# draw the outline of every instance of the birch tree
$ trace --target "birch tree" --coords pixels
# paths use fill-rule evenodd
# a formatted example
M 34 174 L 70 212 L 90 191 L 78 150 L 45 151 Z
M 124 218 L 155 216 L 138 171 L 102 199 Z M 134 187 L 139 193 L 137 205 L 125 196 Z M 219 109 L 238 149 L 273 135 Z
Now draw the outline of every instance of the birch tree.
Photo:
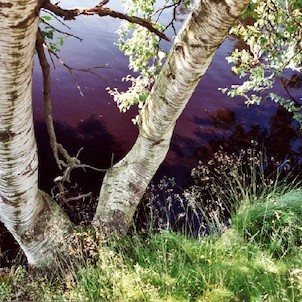
M 98 206 L 94 219 L 94 225 L 105 226 L 110 232 L 114 229 L 126 232 L 139 202 L 152 178 L 167 154 L 175 124 L 194 91 L 197 85 L 209 66 L 217 49 L 224 40 L 233 24 L 248 5 L 249 1 L 198 1 L 175 39 L 169 55 L 143 108 L 140 113 L 138 121 L 139 135 L 135 144 L 130 152 L 117 164 L 107 172 L 100 193 Z
M 41 6 L 66 19 L 72 19 L 81 14 L 118 17 L 133 22 L 139 23 L 159 35 L 161 34 L 152 24 L 139 18 L 131 17 L 115 12 L 104 6 L 109 2 L 104 1 L 94 8 L 65 10 L 47 1 L 29 0 L 0 0 L 0 153 L 0 219 L 18 242 L 31 264 L 39 267 L 52 264 L 58 255 L 67 255 L 71 245 L 73 226 L 61 209 L 46 193 L 38 189 L 38 164 L 36 143 L 34 135 L 32 111 L 32 79 L 33 59 L 38 27 L 38 19 Z M 197 2 L 174 42 L 170 53 L 139 115 L 138 123 L 139 135 L 131 151 L 118 163 L 107 172 L 100 193 L 99 202 L 93 222 L 96 229 L 107 234 L 113 232 L 126 233 L 136 208 L 147 186 L 167 153 L 175 124 L 197 85 L 211 63 L 214 53 L 225 38 L 233 24 L 245 9 L 250 1 L 228 0 L 205 0 Z M 54 149 L 58 152 L 57 143 L 53 141 Z M 68 163 L 78 163 L 69 159 Z
M 71 224 L 67 217 L 60 208 L 46 193 L 39 191 L 38 186 L 38 165 L 37 150 L 33 127 L 32 94 L 32 78 L 33 60 L 38 24 L 39 5 L 38 0 L 28 0 L 24 1 L 0 1 L 0 130 L 0 219 L 15 238 L 26 255 L 30 264 L 41 266 L 49 262 L 54 253 L 58 253 L 66 248 L 66 235 L 70 232 Z

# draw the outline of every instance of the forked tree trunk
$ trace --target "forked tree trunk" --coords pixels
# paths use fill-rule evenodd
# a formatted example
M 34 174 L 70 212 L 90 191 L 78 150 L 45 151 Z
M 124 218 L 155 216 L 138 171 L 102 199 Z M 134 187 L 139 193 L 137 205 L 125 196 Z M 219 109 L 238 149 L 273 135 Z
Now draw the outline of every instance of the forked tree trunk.
M 72 225 L 59 206 L 46 194 L 38 190 L 38 160 L 33 128 L 32 107 L 32 70 L 39 9 L 38 0 L 0 0 L 0 219 L 17 240 L 31 264 L 38 266 L 48 265 L 61 253 L 66 254 L 69 246 L 70 232 Z M 139 136 L 134 146 L 127 156 L 107 173 L 100 194 L 100 200 L 94 220 L 95 226 L 108 228 L 108 231 L 126 231 L 132 219 L 137 206 L 148 184 L 167 153 L 175 123 L 192 94 L 200 79 L 209 66 L 215 51 L 224 39 L 235 20 L 243 11 L 249 1 L 229 0 L 207 0 L 198 3 L 175 41 L 170 55 L 152 90 L 145 106 L 140 115 Z
M 107 172 L 100 192 L 99 203 L 94 219 L 94 224 L 109 233 L 113 231 L 126 232 L 132 220 L 136 208 L 153 176 L 165 157 L 168 150 L 175 123 L 189 100 L 197 85 L 211 63 L 214 53 L 224 40 L 235 21 L 243 12 L 249 3 L 249 0 L 206 0 L 198 2 L 176 38 L 169 56 L 140 114 L 139 136 L 131 151 L 118 163 Z
M 30 264 L 38 266 L 50 265 L 57 254 L 67 252 L 66 236 L 70 231 L 72 225 L 59 206 L 46 194 L 38 190 L 38 165 L 37 150 L 33 127 L 32 106 L 32 78 L 33 60 L 38 24 L 38 17 L 39 11 L 38 0 L 0 0 L 0 219 L 15 238 L 26 255 Z

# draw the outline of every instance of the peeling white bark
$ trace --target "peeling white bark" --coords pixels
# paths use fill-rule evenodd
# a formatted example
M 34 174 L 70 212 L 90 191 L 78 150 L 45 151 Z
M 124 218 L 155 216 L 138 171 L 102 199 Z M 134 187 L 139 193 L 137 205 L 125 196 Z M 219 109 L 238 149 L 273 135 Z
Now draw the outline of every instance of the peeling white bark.
M 114 231 L 125 232 L 132 220 L 136 208 L 155 172 L 165 157 L 168 150 L 173 130 L 177 120 L 190 98 L 201 78 L 209 67 L 215 52 L 227 35 L 231 27 L 244 10 L 250 1 L 246 0 L 206 0 L 197 2 L 191 14 L 183 26 L 176 38 L 169 56 L 140 114 L 139 136 L 134 146 L 124 159 L 107 172 L 100 192 L 99 203 L 94 220 L 94 224 L 108 232 Z
M 45 193 L 38 191 L 38 163 L 36 142 L 34 135 L 32 111 L 32 78 L 33 60 L 38 22 L 38 0 L 24 0 L 4 1 L 0 0 L 0 219 L 15 238 L 26 255 L 30 264 L 40 266 L 49 264 L 54 258 L 55 254 L 66 248 L 66 235 L 70 232 L 71 224 L 58 206 Z

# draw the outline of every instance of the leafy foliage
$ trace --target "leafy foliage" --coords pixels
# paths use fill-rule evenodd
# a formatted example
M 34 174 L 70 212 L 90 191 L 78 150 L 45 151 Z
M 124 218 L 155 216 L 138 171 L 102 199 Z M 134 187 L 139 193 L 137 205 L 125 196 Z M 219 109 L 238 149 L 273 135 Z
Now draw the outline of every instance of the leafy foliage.
M 63 46 L 64 42 L 64 37 L 62 36 L 56 36 L 57 30 L 47 22 L 51 22 L 52 18 L 51 16 L 47 15 L 42 15 L 44 16 L 40 16 L 40 25 L 41 31 L 44 41 L 52 52 L 56 52 L 60 51 L 60 46 Z
M 238 37 L 247 44 L 241 49 L 237 49 L 227 58 L 228 62 L 233 64 L 232 71 L 244 80 L 242 84 L 235 85 L 221 90 L 232 97 L 243 96 L 246 100 L 247 105 L 258 104 L 264 100 L 272 100 L 292 112 L 295 119 L 302 123 L 301 99 L 297 99 L 292 92 L 293 89 L 302 87 L 301 63 L 302 59 L 302 30 L 301 25 L 302 21 L 301 0 L 288 0 L 284 1 L 274 0 L 263 1 L 252 0 L 246 13 L 236 26 L 230 32 Z M 129 58 L 129 69 L 134 73 L 122 79 L 131 83 L 127 91 L 121 92 L 116 88 L 108 88 L 109 92 L 113 97 L 122 112 L 126 111 L 133 105 L 137 103 L 140 109 L 144 103 L 164 61 L 166 55 L 159 46 L 159 38 L 138 26 L 123 22 L 118 32 L 120 37 L 118 44 L 120 48 Z M 141 1 L 125 0 L 123 2 L 127 14 L 140 16 L 148 20 L 157 22 L 164 8 L 156 9 L 158 5 L 156 0 Z M 284 89 L 285 94 L 273 92 L 276 85 L 281 85 Z M 166 7 L 171 7 L 175 4 L 179 5 L 181 1 L 166 1 Z M 193 1 L 184 1 L 184 7 L 189 8 Z M 157 24 L 158 29 L 165 30 L 165 26 Z
M 232 71 L 245 80 L 239 85 L 233 85 L 229 88 L 221 89 L 231 97 L 238 96 L 244 96 L 248 105 L 253 104 L 258 104 L 264 100 L 271 100 L 279 104 L 291 112 L 298 121 L 302 124 L 301 97 L 298 101 L 293 95 L 289 89 L 302 87 L 302 29 L 301 25 L 302 21 L 302 2 L 299 0 L 271 0 L 265 1 L 253 0 L 242 20 L 232 29 L 231 33 L 239 37 L 247 44 L 242 50 L 237 49 L 227 58 L 228 62 L 233 64 Z M 284 97 L 271 91 L 277 82 L 281 84 L 288 96 Z
M 167 54 L 160 46 L 160 38 L 146 29 L 134 24 L 123 22 L 118 30 L 119 38 L 117 45 L 124 54 L 129 57 L 129 69 L 133 74 L 125 76 L 122 80 L 130 83 L 129 88 L 125 91 L 121 92 L 116 88 L 107 88 L 110 95 L 112 95 L 119 108 L 123 112 L 129 110 L 131 106 L 136 104 L 141 109 L 156 78 L 159 73 Z M 158 29 L 163 32 L 170 26 L 173 26 L 173 20 L 166 26 L 160 23 L 160 17 L 164 10 L 175 8 L 182 3 L 186 9 L 189 9 L 192 3 L 192 0 L 181 1 L 177 0 L 168 0 L 162 7 L 158 8 L 158 1 L 154 0 L 122 0 L 127 15 L 134 16 L 139 16 L 149 21 Z
M 121 51 L 123 51 L 125 55 L 129 57 L 129 69 L 134 72 L 138 76 L 128 75 L 122 80 L 132 83 L 126 92 L 119 92 L 117 88 L 107 88 L 109 92 L 113 97 L 121 111 L 126 112 L 133 105 L 137 103 L 140 109 L 149 94 L 149 91 L 159 71 L 165 57 L 165 53 L 159 48 L 159 38 L 154 34 L 150 32 L 145 28 L 127 22 L 123 22 L 118 31 L 119 36 L 118 45 Z M 155 12 L 155 0 L 150 0 L 146 1 L 142 0 L 135 1 L 129 0 L 122 0 L 124 8 L 128 15 L 133 16 L 139 16 L 151 22 L 152 17 Z M 163 26 L 157 23 L 155 26 L 160 30 L 163 30 Z

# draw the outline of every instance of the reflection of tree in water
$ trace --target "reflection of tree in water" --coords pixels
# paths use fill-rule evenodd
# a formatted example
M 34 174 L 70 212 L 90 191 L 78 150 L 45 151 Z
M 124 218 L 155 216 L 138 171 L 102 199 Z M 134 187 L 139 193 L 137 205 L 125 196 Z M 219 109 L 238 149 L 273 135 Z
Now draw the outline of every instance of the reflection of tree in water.
M 276 161 L 281 161 L 290 158 L 297 161 L 302 155 L 297 148 L 293 149 L 292 146 L 298 143 L 301 136 L 300 131 L 293 126 L 291 114 L 279 106 L 275 114 L 271 117 L 267 130 L 258 124 L 252 125 L 249 129 L 245 129 L 241 124 L 236 121 L 236 117 L 234 113 L 229 111 L 219 111 L 206 118 L 194 118 L 194 124 L 203 126 L 203 128 L 198 127 L 194 134 L 196 138 L 184 138 L 180 136 L 176 136 L 172 143 L 171 149 L 180 156 L 186 156 L 186 163 L 189 169 L 195 168 L 200 160 L 205 162 L 211 159 L 215 152 L 222 149 L 227 153 L 235 153 L 242 149 L 250 149 L 255 141 L 262 147 L 267 156 L 274 157 Z M 200 140 L 208 142 L 204 145 L 200 145 Z M 204 128 L 213 129 L 204 133 Z
M 230 174 L 239 173 L 238 178 L 241 170 L 250 171 L 249 162 L 250 154 L 254 154 L 256 160 L 263 157 L 265 161 L 264 165 L 267 182 L 271 182 L 269 176 L 278 168 L 281 173 L 281 177 L 288 175 L 289 168 L 295 176 L 300 176 L 301 166 L 302 150 L 297 147 L 293 148 L 293 144 L 301 144 L 301 133 L 298 128 L 294 128 L 291 115 L 280 107 L 270 119 L 269 126 L 265 129 L 257 124 L 247 129 L 237 122 L 235 114 L 229 111 L 218 111 L 205 118 L 197 118 L 193 121 L 204 128 L 199 127 L 195 134 L 195 138 L 184 138 L 176 135 L 172 144 L 172 149 L 181 158 L 186 160 L 178 166 L 173 164 L 173 171 L 180 169 L 187 172 L 181 185 L 181 190 L 176 186 L 167 185 L 171 193 L 166 195 L 172 196 L 174 203 L 167 204 L 168 197 L 161 198 L 160 181 L 154 182 L 159 184 L 157 193 L 152 193 L 151 197 L 158 193 L 158 199 L 154 198 L 154 205 L 164 210 L 170 207 L 171 217 L 166 218 L 169 224 L 177 230 L 190 229 L 196 235 L 200 230 L 201 225 L 193 210 L 188 209 L 186 215 L 182 215 L 186 202 L 185 198 L 177 200 L 177 194 L 182 194 L 183 189 L 193 192 L 199 198 L 198 203 L 210 211 L 222 214 L 221 219 L 225 222 L 229 215 L 232 205 L 225 205 L 217 210 L 217 204 L 211 204 L 215 189 L 210 193 L 206 188 L 215 188 L 216 183 L 212 183 L 211 178 L 201 177 L 197 174 L 191 178 L 191 170 L 197 166 L 202 161 L 201 167 L 205 167 L 211 162 L 207 169 L 221 172 L 222 180 Z M 143 220 L 150 219 L 147 205 L 151 202 L 147 198 L 145 206 L 141 205 L 140 212 L 146 215 Z M 204 233 L 208 231 L 206 222 L 203 226 Z M 138 223 L 144 226 L 142 219 L 138 219 Z M 203 146 L 200 141 L 204 142 L 206 137 L 207 141 Z M 167 164 L 165 170 L 170 169 Z M 208 183 L 204 180 L 208 179 Z
M 229 135 L 221 138 L 212 139 L 204 146 L 195 150 L 189 158 L 188 162 L 192 168 L 196 167 L 201 160 L 204 164 L 213 159 L 214 154 L 220 151 L 226 154 L 232 154 L 239 155 L 242 150 L 254 149 L 256 153 L 262 151 L 265 160 L 264 171 L 265 175 L 270 175 L 278 168 L 281 173 L 281 177 L 288 175 L 289 168 L 295 176 L 300 176 L 300 162 L 302 157 L 301 150 L 292 148 L 294 144 L 301 144 L 301 133 L 298 127 L 294 129 L 291 114 L 281 107 L 279 107 L 275 114 L 271 117 L 268 128 L 264 129 L 259 125 L 253 125 L 248 131 L 241 125 L 235 122 L 235 118 L 232 117 L 233 124 L 229 123 L 228 131 L 232 130 Z M 212 116 L 214 119 L 213 124 L 217 125 L 221 124 L 221 114 Z M 189 187 L 194 181 L 188 174 L 185 187 Z M 202 137 L 200 130 L 196 135 Z
M 301 150 L 297 147 L 293 150 L 293 143 L 301 144 L 301 133 L 293 128 L 290 114 L 280 107 L 275 114 L 271 117 L 269 127 L 265 130 L 259 125 L 255 125 L 247 130 L 237 122 L 235 114 L 230 111 L 218 111 L 206 118 L 195 118 L 194 123 L 217 130 L 204 134 L 202 129 L 197 130 L 194 139 L 174 136 L 171 149 L 181 157 L 186 157 L 186 165 L 181 167 L 182 173 L 187 174 L 183 188 L 187 188 L 192 184 L 191 169 L 197 166 L 201 159 L 204 163 L 213 158 L 214 153 L 222 149 L 227 153 L 235 153 L 242 149 L 252 148 L 252 141 L 257 141 L 268 157 L 274 157 L 276 162 L 282 162 L 290 158 L 293 165 L 301 159 Z M 59 143 L 62 142 L 71 155 L 75 155 L 81 147 L 85 147 L 80 156 L 80 160 L 84 163 L 100 168 L 108 168 L 111 164 L 111 156 L 114 152 L 116 161 L 121 155 L 121 146 L 116 143 L 113 136 L 109 133 L 104 124 L 99 118 L 93 116 L 75 128 L 59 123 L 55 125 Z M 54 184 L 53 179 L 60 174 L 52 155 L 45 124 L 41 122 L 36 124 L 36 133 L 39 150 L 40 164 L 40 188 L 49 193 Z M 80 170 L 74 171 L 71 178 L 74 188 L 78 192 L 86 192 L 91 191 L 97 196 L 103 173 L 89 170 L 85 172 Z M 85 203 L 81 202 L 71 204 L 71 207 L 65 207 L 72 220 L 78 222 L 91 219 L 95 209 L 96 204 Z M 188 220 L 184 221 L 180 218 L 183 208 L 176 204 L 173 209 L 174 216 L 169 218 L 177 231 L 183 229 Z M 10 234 L 1 228 L 0 246 L 4 249 L 9 248 L 16 249 Z M 138 210 L 137 221 L 138 226 L 144 227 L 146 220 L 150 218 L 145 206 L 141 205 Z M 190 212 L 187 217 L 191 217 L 191 228 L 199 227 L 195 216 Z M 160 179 L 169 168 L 166 163 L 156 178 Z M 208 143 L 200 147 L 200 140 L 204 141 L 206 137 Z M 163 206 L 160 200 L 156 200 L 158 209 Z M 166 183 L 167 191 L 172 189 L 169 183 Z M 7 262 L 0 257 L 0 265 Z M 88 217 L 83 218 L 84 213 L 88 213 Z M 220 136 L 216 135 L 217 131 Z
M 60 123 L 55 123 L 58 142 L 62 143 L 68 151 L 70 155 L 75 156 L 82 147 L 83 149 L 80 153 L 79 158 L 82 163 L 98 168 L 105 169 L 111 167 L 113 155 L 116 162 L 121 156 L 121 148 L 107 129 L 102 120 L 93 115 L 91 118 L 83 122 L 76 128 Z M 69 202 L 63 206 L 74 222 L 78 223 L 83 221 L 87 222 L 92 218 L 96 205 L 96 196 L 98 196 L 101 183 L 104 173 L 87 168 L 84 170 L 80 168 L 71 171 L 71 183 L 66 185 L 70 195 L 75 196 L 92 191 L 93 198 Z M 36 134 L 39 152 L 40 170 L 40 188 L 49 193 L 54 186 L 54 178 L 63 173 L 57 167 L 50 148 L 45 123 L 41 122 L 36 123 Z

